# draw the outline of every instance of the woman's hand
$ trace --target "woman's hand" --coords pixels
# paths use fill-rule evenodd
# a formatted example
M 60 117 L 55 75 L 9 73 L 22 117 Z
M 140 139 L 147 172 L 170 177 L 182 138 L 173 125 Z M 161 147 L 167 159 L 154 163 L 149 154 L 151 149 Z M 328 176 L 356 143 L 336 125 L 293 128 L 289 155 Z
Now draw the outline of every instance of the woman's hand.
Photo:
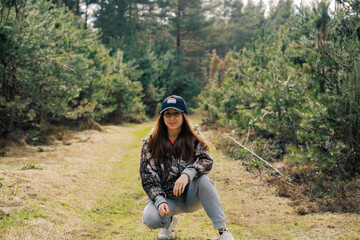
M 170 214 L 170 211 L 167 203 L 161 203 L 158 208 L 158 211 L 161 217 L 164 217 Z
M 186 174 L 182 174 L 177 180 L 175 183 L 175 185 L 173 190 L 173 194 L 176 196 L 180 196 L 184 191 L 186 186 L 189 182 L 189 176 Z

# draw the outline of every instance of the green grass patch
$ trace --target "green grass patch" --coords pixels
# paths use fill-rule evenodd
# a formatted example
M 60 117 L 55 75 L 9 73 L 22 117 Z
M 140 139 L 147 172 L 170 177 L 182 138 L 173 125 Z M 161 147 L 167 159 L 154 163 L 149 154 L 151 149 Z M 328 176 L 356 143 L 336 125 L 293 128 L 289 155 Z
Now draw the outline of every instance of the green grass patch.
M 139 222 L 142 219 L 138 219 L 143 209 L 142 199 L 143 195 L 140 193 L 126 193 L 122 194 L 111 194 L 103 196 L 97 200 L 95 205 L 88 211 L 84 213 L 87 222 L 91 222 L 96 228 L 91 232 L 95 239 L 109 239 L 123 237 L 122 239 L 126 239 L 127 233 L 139 235 L 137 227 L 133 226 L 139 226 Z M 130 239 L 142 239 L 137 237 L 135 238 L 127 238 Z M 129 230 L 133 227 L 133 231 Z M 136 222 L 133 220 L 137 219 Z
M 138 141 L 138 142 L 127 145 L 127 148 L 132 149 L 141 149 L 143 144 L 142 141 Z M 132 156 L 133 158 L 133 155 Z
M 150 126 L 150 127 L 145 128 L 137 131 L 132 134 L 136 136 L 136 137 L 140 137 L 144 138 L 145 137 L 150 133 L 154 126 Z
M 36 165 L 38 163 L 35 161 L 31 161 L 27 163 L 24 163 L 23 168 L 22 166 L 21 170 L 27 170 L 42 169 Z
M 7 230 L 9 228 L 14 228 L 12 227 L 18 228 L 22 228 L 27 225 L 30 220 L 34 218 L 44 217 L 43 212 L 43 211 L 37 208 L 33 209 L 24 209 L 18 213 L 16 214 L 1 214 L 0 212 L 0 227 L 1 231 L 0 232 Z

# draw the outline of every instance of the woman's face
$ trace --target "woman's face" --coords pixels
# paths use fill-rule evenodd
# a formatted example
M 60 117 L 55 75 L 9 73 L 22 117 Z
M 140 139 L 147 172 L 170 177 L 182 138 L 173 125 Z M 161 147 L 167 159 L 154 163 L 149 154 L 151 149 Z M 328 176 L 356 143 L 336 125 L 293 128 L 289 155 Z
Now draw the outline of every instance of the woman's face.
M 182 113 L 176 110 L 172 109 L 169 109 L 165 111 L 163 115 L 165 124 L 167 126 L 168 130 L 180 130 L 183 123 L 183 117 Z

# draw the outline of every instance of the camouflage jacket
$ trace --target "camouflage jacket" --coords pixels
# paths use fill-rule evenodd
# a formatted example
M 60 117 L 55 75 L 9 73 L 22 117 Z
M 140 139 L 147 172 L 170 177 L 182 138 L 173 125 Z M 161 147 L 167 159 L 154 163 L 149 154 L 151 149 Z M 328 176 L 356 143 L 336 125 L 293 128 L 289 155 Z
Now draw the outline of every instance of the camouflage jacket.
M 151 135 L 151 133 L 147 138 L 143 139 L 143 145 L 141 153 L 140 169 L 140 173 L 142 185 L 150 200 L 155 203 L 156 207 L 163 202 L 166 202 L 166 198 L 174 198 L 173 189 L 176 181 L 183 172 L 189 176 L 190 181 L 204 174 L 206 174 L 212 169 L 213 161 L 208 149 L 201 143 L 194 138 L 194 160 L 187 162 L 171 155 L 169 158 L 165 157 L 162 162 L 155 162 L 149 150 L 148 140 Z M 195 125 L 194 129 L 196 133 L 201 134 Z

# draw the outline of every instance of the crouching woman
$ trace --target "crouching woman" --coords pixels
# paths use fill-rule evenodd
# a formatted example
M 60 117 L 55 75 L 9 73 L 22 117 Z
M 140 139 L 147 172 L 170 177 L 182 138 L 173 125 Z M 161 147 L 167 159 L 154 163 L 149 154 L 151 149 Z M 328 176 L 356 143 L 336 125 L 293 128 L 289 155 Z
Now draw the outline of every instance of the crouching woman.
M 140 172 L 142 185 L 149 198 L 143 213 L 143 223 L 152 229 L 162 228 L 158 235 L 158 239 L 172 239 L 174 230 L 178 220 L 177 215 L 183 213 L 191 213 L 203 207 L 207 214 L 214 224 L 214 228 L 219 230 L 219 240 L 233 240 L 232 235 L 226 227 L 224 211 L 219 196 L 211 179 L 206 174 L 212 169 L 213 161 L 209 153 L 209 148 L 202 137 L 197 128 L 192 126 L 189 121 L 187 107 L 185 101 L 179 96 L 173 95 L 164 99 L 156 126 L 147 138 L 145 138 L 141 153 Z

